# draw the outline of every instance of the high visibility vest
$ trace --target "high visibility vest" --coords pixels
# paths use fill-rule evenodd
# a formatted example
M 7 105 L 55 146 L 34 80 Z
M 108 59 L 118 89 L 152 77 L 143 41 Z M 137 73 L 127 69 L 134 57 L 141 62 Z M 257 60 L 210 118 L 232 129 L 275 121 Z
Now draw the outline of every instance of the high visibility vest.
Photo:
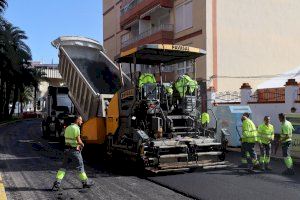
M 78 145 L 77 138 L 80 134 L 80 130 L 79 126 L 75 124 L 72 124 L 70 125 L 66 128 L 64 136 L 65 138 L 65 143 L 67 146 L 76 147 L 78 147 L 76 146 Z
M 151 83 L 156 83 L 156 80 L 153 74 L 148 73 L 143 73 L 139 78 L 139 80 L 138 84 L 140 89 L 144 84 Z
M 257 132 L 255 124 L 249 119 L 247 119 L 243 121 L 242 126 L 242 142 L 255 143 L 257 140 Z
M 172 87 L 168 86 L 165 87 L 167 94 L 173 95 L 171 94 L 173 94 L 173 90 Z
M 207 123 L 208 125 L 210 121 L 210 117 L 208 113 L 204 112 L 201 114 L 201 123 L 203 124 Z
M 289 121 L 285 120 L 281 125 L 281 131 L 280 138 L 281 136 L 281 141 L 284 142 L 292 141 L 292 133 L 294 130 L 293 126 L 292 125 Z M 285 139 L 284 139 L 287 135 L 288 137 Z
M 258 130 L 258 138 L 259 142 L 264 144 L 268 144 L 272 141 L 270 140 L 274 140 L 274 129 L 273 125 L 269 124 L 268 123 L 268 127 L 264 122 L 263 124 L 259 125 Z
M 181 97 L 185 96 L 186 93 L 188 88 L 190 93 L 194 92 L 195 89 L 198 88 L 197 81 L 193 80 L 187 75 L 184 75 L 182 76 L 176 81 L 175 86 L 176 89 L 179 93 Z

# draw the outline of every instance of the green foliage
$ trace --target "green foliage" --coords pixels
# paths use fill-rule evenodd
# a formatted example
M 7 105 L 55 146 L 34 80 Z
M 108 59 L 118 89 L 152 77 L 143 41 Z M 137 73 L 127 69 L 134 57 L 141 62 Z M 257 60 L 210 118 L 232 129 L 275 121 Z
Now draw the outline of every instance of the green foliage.
M 15 26 L 3 18 L 2 14 L 4 10 L 7 6 L 7 0 L 0 0 L 0 120 L 11 118 L 17 101 L 21 102 L 21 105 L 36 97 L 36 92 L 39 83 L 42 79 L 43 73 L 39 70 L 31 67 L 30 61 L 32 59 L 30 47 L 24 42 L 27 38 L 25 31 L 21 30 L 20 28 Z M 12 108 L 10 111 L 9 106 L 12 103 Z

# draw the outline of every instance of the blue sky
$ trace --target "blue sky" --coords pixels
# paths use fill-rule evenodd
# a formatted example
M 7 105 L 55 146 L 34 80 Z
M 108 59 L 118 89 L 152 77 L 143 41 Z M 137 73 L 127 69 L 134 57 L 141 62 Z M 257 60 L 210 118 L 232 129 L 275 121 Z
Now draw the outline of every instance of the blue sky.
M 101 44 L 103 43 L 102 20 L 102 0 L 8 0 L 8 7 L 6 10 L 4 15 L 6 19 L 26 32 L 29 39 L 25 42 L 30 46 L 34 61 L 43 61 L 43 63 L 53 63 L 58 63 L 58 56 L 57 49 L 51 46 L 51 41 L 62 35 L 77 35 L 89 37 L 98 40 Z

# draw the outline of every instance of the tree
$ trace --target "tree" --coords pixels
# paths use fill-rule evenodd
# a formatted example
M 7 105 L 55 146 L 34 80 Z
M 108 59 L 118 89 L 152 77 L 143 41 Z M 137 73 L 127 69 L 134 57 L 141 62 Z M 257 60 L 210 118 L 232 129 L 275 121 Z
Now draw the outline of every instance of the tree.
M 1 24 L 0 36 L 1 44 L 1 57 L 3 61 L 1 64 L 1 77 L 0 75 L 1 83 L 0 90 L 3 91 L 4 96 L 0 98 L 3 99 L 0 103 L 0 113 L 2 113 L 2 117 L 7 118 L 12 116 L 15 106 L 19 96 L 20 91 L 26 86 L 32 85 L 34 81 L 33 74 L 29 69 L 31 57 L 31 53 L 30 49 L 23 40 L 27 39 L 25 32 L 6 21 L 2 21 Z M 12 102 L 12 108 L 10 113 L 9 111 L 9 106 Z
M 23 110 L 23 104 L 29 99 L 27 98 L 32 98 L 32 92 L 34 87 L 35 91 L 35 102 L 36 100 L 36 93 L 38 86 L 39 81 L 42 79 L 43 73 L 40 71 L 31 67 L 30 61 L 31 59 L 31 52 L 29 46 L 24 42 L 27 38 L 27 37 L 24 31 L 5 20 L 2 15 L 3 12 L 7 6 L 7 0 L 0 0 L 0 119 L 7 118 L 11 117 L 14 111 L 16 103 L 19 100 L 21 103 L 21 110 Z M 10 109 L 10 105 L 12 105 L 11 111 Z
M 4 11 L 3 10 L 7 7 L 7 1 L 5 0 L 0 0 L 0 13 Z
M 26 104 L 33 99 L 33 92 L 32 87 L 24 87 L 22 91 L 20 92 L 19 101 L 21 106 L 20 111 L 22 113 L 23 113 L 23 109 Z

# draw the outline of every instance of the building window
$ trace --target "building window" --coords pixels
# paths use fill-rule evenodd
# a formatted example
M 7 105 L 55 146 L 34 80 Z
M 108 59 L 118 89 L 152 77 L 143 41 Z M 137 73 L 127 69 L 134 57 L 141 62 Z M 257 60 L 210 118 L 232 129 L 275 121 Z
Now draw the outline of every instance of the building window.
M 179 75 L 184 75 L 184 74 L 193 72 L 193 67 L 192 62 L 190 59 L 189 61 L 185 61 L 185 62 L 178 63 L 177 72 Z
M 192 5 L 192 1 L 188 1 L 176 7 L 175 14 L 175 30 L 176 32 L 180 32 L 181 31 L 192 27 L 193 15 L 192 11 L 193 9 Z

